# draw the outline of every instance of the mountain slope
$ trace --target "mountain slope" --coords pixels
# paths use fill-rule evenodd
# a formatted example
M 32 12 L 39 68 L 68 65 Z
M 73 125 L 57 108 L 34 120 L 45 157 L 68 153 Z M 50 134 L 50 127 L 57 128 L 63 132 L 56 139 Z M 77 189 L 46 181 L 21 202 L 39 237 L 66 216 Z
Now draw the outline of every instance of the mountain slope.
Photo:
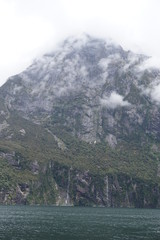
M 2 162 L 2 175 L 4 179 L 6 174 L 8 180 L 2 181 L 1 186 L 2 196 L 0 196 L 1 202 L 11 203 L 15 202 L 32 203 L 89 205 L 155 207 L 160 206 L 159 183 L 159 149 L 160 145 L 159 140 L 160 136 L 159 99 L 155 91 L 160 83 L 160 71 L 156 69 L 143 69 L 143 65 L 148 57 L 127 51 L 109 41 L 95 38 L 84 34 L 80 39 L 68 38 L 52 53 L 44 55 L 41 59 L 35 60 L 32 65 L 20 74 L 12 77 L 0 88 L 1 103 L 0 108 L 0 154 Z M 16 194 L 13 193 L 16 188 Z

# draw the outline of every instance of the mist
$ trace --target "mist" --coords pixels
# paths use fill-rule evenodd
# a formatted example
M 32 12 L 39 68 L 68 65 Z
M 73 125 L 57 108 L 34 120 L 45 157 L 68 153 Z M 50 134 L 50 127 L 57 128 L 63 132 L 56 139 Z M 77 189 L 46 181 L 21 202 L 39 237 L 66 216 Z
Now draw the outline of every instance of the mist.
M 36 58 L 49 51 L 53 51 L 58 43 L 67 37 L 73 35 L 77 35 L 84 32 L 97 37 L 114 39 L 112 40 L 120 45 L 126 50 L 131 50 L 137 53 L 142 53 L 151 56 L 149 65 L 156 65 L 156 67 L 160 67 L 160 49 L 159 45 L 160 39 L 159 24 L 160 26 L 160 17 L 159 13 L 160 5 L 160 1 L 156 0 L 129 0 L 91 0 L 36 0 L 0 0 L 0 27 L 1 31 L 0 46 L 0 86 L 4 83 L 9 76 L 16 74 L 22 71 L 31 64 L 34 58 Z
M 128 101 L 124 101 L 123 97 L 124 99 L 124 97 L 113 91 L 109 97 L 105 97 L 100 100 L 102 106 L 105 107 L 109 108 L 114 109 L 120 106 L 122 107 L 129 106 L 130 106 L 130 103 Z

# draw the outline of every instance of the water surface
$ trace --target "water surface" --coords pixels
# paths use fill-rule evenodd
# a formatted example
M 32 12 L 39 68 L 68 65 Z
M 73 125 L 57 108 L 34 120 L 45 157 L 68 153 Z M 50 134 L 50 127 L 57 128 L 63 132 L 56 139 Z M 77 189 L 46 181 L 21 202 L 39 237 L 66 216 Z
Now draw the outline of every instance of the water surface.
M 97 208 L 66 207 L 53 207 L 31 206 L 0 206 L 0 240 L 66 240 L 119 240 L 136 240 L 140 239 L 151 240 L 160 240 L 160 210 L 156 209 L 119 209 Z

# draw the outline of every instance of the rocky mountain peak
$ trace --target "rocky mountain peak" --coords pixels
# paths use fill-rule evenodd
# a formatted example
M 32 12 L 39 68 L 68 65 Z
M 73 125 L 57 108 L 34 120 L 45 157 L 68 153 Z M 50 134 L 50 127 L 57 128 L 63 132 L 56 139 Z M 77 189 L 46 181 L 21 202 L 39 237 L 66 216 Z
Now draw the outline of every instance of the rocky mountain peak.
M 0 89 L 0 176 L 0 203 L 49 204 L 63 204 L 103 206 L 134 207 L 160 207 L 160 162 L 159 158 L 160 146 L 160 69 L 146 69 L 144 63 L 148 57 L 128 51 L 108 40 L 100 39 L 86 35 L 77 37 L 70 37 L 63 42 L 53 51 L 36 60 L 23 72 L 10 78 Z
M 47 117 L 53 124 L 70 129 L 71 133 L 88 142 L 100 141 L 104 140 L 110 143 L 113 138 L 115 143 L 123 136 L 127 136 L 138 130 L 146 122 L 146 115 L 152 100 L 150 97 L 152 93 L 151 87 L 159 75 L 159 70 L 155 71 L 146 71 L 140 67 L 147 58 L 146 56 L 123 50 L 121 46 L 115 44 L 109 40 L 100 39 L 84 34 L 78 37 L 70 37 L 61 43 L 59 47 L 49 54 L 45 54 L 42 58 L 36 60 L 25 71 L 18 75 L 11 77 L 1 89 L 2 94 L 8 107 L 17 111 L 20 111 L 23 116 L 37 122 L 45 122 Z M 158 107 L 155 105 L 155 111 L 157 115 Z

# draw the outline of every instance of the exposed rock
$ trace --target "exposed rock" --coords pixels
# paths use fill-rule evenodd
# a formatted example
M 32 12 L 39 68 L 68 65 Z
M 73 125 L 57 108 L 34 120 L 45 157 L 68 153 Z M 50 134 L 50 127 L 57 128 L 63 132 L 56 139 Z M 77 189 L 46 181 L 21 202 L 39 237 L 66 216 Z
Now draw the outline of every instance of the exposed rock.
M 0 124 L 0 132 L 1 132 L 10 126 L 9 125 L 7 122 L 8 121 L 2 121 L 4 122 Z
M 157 172 L 157 176 L 160 177 L 160 164 L 159 162 Z
M 31 170 L 34 174 L 38 174 L 39 172 L 40 167 L 38 162 L 37 161 L 36 159 L 31 165 Z
M 21 135 L 21 136 L 25 136 L 26 134 L 26 133 L 25 129 L 23 129 L 19 130 L 19 131 Z
M 34 61 L 32 65 L 18 75 L 11 77 L 0 89 L 0 161 L 2 168 L 0 183 L 0 203 L 7 204 L 46 204 L 117 207 L 160 207 L 160 191 L 159 186 L 160 168 L 159 164 L 160 120 L 159 96 L 157 90 L 160 85 L 160 69 L 145 69 L 141 67 L 148 57 L 123 50 L 121 47 L 107 40 L 100 39 L 85 35 L 82 39 L 70 38 L 63 42 L 60 48 Z
M 59 148 L 63 151 L 67 149 L 63 141 L 54 134 L 48 129 L 47 130 L 54 138 L 57 143 Z
M 106 136 L 106 142 L 108 142 L 109 146 L 113 148 L 117 145 L 117 140 L 115 136 L 111 134 L 110 134 Z

